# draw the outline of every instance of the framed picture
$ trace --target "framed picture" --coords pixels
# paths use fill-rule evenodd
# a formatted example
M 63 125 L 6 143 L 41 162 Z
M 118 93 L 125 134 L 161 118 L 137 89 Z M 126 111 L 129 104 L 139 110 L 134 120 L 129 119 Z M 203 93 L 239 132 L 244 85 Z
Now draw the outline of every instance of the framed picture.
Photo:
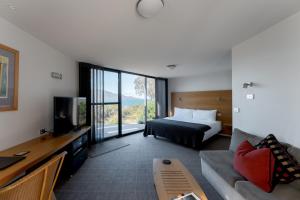
M 19 51 L 16 50 L 4 45 L 0 44 L 0 111 L 13 111 L 18 109 L 18 88 L 19 68 Z

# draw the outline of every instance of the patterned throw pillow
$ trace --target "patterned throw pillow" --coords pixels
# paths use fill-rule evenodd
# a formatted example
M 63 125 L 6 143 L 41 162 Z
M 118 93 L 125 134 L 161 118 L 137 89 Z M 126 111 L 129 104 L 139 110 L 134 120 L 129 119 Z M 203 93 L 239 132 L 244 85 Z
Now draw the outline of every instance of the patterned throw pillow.
M 270 148 L 273 154 L 276 161 L 275 162 L 275 166 L 274 179 L 276 182 L 283 183 L 289 183 L 295 180 L 296 179 L 300 179 L 300 166 L 297 162 L 287 151 L 286 147 L 279 143 L 275 136 L 271 134 L 270 134 L 258 144 L 255 146 L 258 148 Z

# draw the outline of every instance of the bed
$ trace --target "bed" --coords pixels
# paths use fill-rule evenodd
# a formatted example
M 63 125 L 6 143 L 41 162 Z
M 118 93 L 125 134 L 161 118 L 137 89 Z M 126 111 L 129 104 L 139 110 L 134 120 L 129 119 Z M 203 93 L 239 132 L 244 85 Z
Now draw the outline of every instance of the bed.
M 183 144 L 189 146 L 193 148 L 200 149 L 203 142 L 208 140 L 220 132 L 222 128 L 220 121 L 216 121 L 216 116 L 217 110 L 205 110 L 189 109 L 175 108 L 175 112 L 173 117 L 169 117 L 161 119 L 157 119 L 147 122 L 144 133 L 145 138 L 146 136 L 151 135 L 163 137 L 171 140 L 177 143 Z

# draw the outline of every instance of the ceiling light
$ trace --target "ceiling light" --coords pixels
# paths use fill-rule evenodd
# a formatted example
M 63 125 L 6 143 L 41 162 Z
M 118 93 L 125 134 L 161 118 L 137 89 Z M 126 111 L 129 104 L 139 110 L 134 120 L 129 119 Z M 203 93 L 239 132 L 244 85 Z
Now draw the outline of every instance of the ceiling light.
M 156 15 L 164 6 L 163 0 L 139 0 L 137 4 L 137 11 L 141 16 L 146 18 L 150 18 Z
M 169 69 L 172 70 L 173 70 L 178 66 L 174 64 L 170 65 L 165 66 Z

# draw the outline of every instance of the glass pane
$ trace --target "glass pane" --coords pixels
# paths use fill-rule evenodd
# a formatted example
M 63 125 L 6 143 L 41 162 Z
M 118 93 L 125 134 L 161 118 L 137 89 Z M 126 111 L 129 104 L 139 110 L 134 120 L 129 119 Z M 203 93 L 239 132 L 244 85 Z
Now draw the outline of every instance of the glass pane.
M 124 73 L 122 73 L 122 109 L 122 134 L 124 134 L 144 129 L 145 125 L 145 77 Z
M 102 102 L 103 80 L 103 71 L 101 70 L 95 69 L 91 69 L 91 101 L 92 105 L 91 106 L 92 134 L 92 138 L 91 138 L 93 142 L 100 142 L 103 137 L 103 109 L 102 105 L 93 105 L 93 104 Z
M 147 78 L 147 121 L 152 120 L 156 117 L 156 113 L 155 96 L 155 79 L 151 78 Z
M 91 103 L 102 103 L 103 99 L 102 100 L 103 83 L 103 71 L 101 70 L 92 69 L 91 72 Z
M 114 72 L 106 71 L 104 71 L 104 103 L 117 103 L 118 101 L 118 73 Z
M 95 141 L 100 141 L 103 137 L 103 106 L 101 105 L 94 105 L 96 106 L 92 106 L 92 110 L 93 116 L 92 115 L 94 126 L 95 126 L 94 131 L 95 131 L 94 133 Z
M 104 105 L 104 136 L 105 138 L 115 136 L 119 135 L 118 134 L 118 104 L 113 104 L 109 105 Z

